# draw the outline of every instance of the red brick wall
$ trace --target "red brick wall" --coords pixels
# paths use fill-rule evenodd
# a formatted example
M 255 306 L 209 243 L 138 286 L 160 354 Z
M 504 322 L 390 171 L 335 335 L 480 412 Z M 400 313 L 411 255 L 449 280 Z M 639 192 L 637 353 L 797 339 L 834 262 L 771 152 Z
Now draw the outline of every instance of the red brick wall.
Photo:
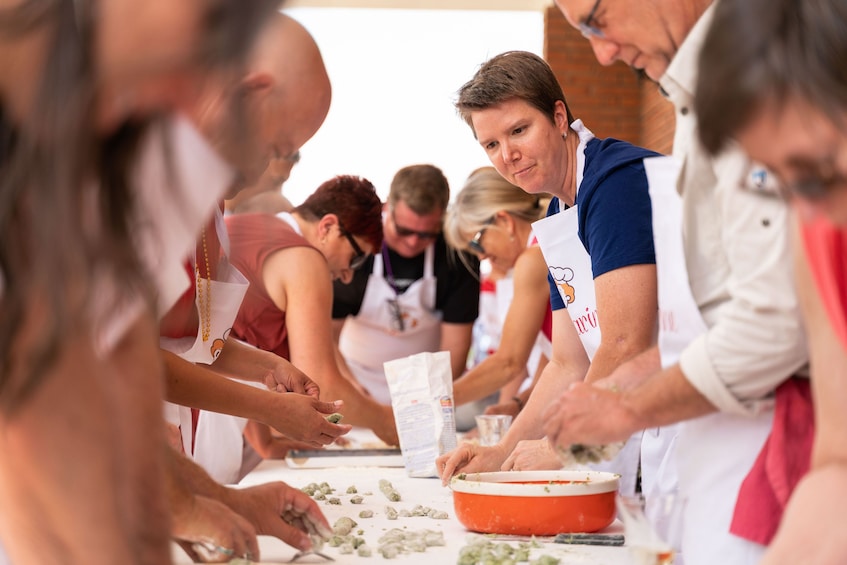
M 615 137 L 665 153 L 670 152 L 674 123 L 672 106 L 658 94 L 656 85 L 649 81 L 640 79 L 631 69 L 619 62 L 606 68 L 598 63 L 588 42 L 581 35 L 579 31 L 570 26 L 556 7 L 552 5 L 545 13 L 545 33 L 544 56 L 555 72 L 574 116 L 581 119 L 599 137 Z
M 641 82 L 641 106 L 640 110 L 641 130 L 641 145 L 664 154 L 671 154 L 675 121 L 675 116 L 672 104 L 659 93 L 658 85 L 644 78 Z

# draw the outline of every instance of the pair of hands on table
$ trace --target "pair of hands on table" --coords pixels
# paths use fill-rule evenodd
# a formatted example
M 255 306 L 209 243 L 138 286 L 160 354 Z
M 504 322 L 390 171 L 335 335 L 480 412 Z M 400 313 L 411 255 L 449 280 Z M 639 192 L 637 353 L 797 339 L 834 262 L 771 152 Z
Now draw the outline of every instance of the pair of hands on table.
M 599 445 L 627 439 L 635 430 L 632 415 L 623 402 L 621 394 L 608 389 L 606 384 L 599 380 L 596 384 L 575 383 L 564 393 L 546 407 L 542 415 L 543 431 L 548 439 L 520 441 L 510 454 L 502 444 L 488 447 L 465 443 L 453 451 L 438 458 L 436 464 L 443 484 L 448 484 L 451 477 L 458 473 L 561 468 L 562 463 L 552 446 L 560 445 L 566 448 L 575 443 Z
M 542 414 L 543 431 L 551 445 L 567 448 L 574 444 L 602 445 L 625 440 L 640 428 L 634 415 L 624 401 L 624 396 L 614 390 L 608 382 L 602 380 L 591 384 L 580 382 L 571 384 L 568 390 L 548 405 Z
M 324 402 L 319 400 L 320 389 L 318 385 L 297 368 L 280 358 L 280 362 L 265 374 L 262 381 L 269 390 L 281 393 L 275 400 L 275 406 L 268 415 L 266 423 L 289 438 L 316 447 L 321 447 L 332 443 L 351 430 L 352 426 L 344 424 L 334 424 L 327 421 L 326 416 L 341 410 L 344 401 Z
M 282 393 L 275 396 L 271 412 L 265 420 L 266 423 L 291 439 L 308 444 L 313 447 L 322 447 L 332 443 L 351 430 L 352 426 L 345 424 L 334 424 L 326 420 L 326 416 L 341 410 L 343 406 L 343 401 L 323 402 L 311 396 L 293 393 Z
M 256 535 L 271 535 L 300 550 L 312 549 L 311 535 L 327 538 L 331 535 L 331 528 L 315 502 L 306 494 L 281 482 L 272 482 L 244 489 L 225 489 L 221 501 L 202 496 L 196 496 L 189 514 L 176 521 L 182 527 L 173 534 L 180 545 L 193 560 L 205 562 L 228 562 L 236 556 L 258 561 L 261 557 Z
M 329 524 L 314 500 L 303 492 L 280 481 L 277 481 L 242 489 L 228 489 L 224 499 L 231 508 L 255 526 L 257 534 L 274 536 L 301 550 L 312 549 L 312 542 L 309 536 L 313 534 L 327 539 L 332 533 Z
M 524 440 L 519 442 L 514 450 L 509 453 L 503 445 L 485 446 L 466 442 L 461 444 L 453 451 L 438 458 L 436 464 L 443 486 L 449 484 L 451 477 L 458 473 L 470 473 L 494 471 L 557 469 L 561 468 L 561 461 L 545 439 L 539 440 Z
M 249 556 L 259 558 L 259 549 L 255 528 L 243 517 L 237 514 L 225 504 L 212 498 L 197 495 L 192 498 L 191 504 L 186 514 L 176 514 L 173 519 L 174 527 L 172 534 L 175 540 L 194 562 L 226 562 L 237 556 Z

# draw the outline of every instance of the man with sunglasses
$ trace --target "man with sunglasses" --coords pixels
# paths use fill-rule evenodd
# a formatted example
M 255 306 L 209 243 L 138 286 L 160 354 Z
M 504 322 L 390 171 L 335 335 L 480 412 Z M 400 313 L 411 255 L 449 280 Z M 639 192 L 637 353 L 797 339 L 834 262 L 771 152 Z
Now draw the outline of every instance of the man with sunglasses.
M 638 368 L 634 363 L 614 375 L 617 393 L 582 385 L 569 389 L 549 411 L 546 431 L 554 445 L 603 443 L 627 437 L 636 430 L 681 422 L 676 455 L 684 515 L 682 549 L 686 564 L 750 564 L 758 562 L 782 512 L 778 505 L 763 505 L 764 500 L 778 500 L 780 495 L 767 486 L 765 462 L 771 467 L 788 457 L 801 459 L 806 455 L 794 446 L 777 445 L 773 437 L 791 437 L 774 417 L 789 395 L 801 405 L 802 397 L 791 392 L 802 379 L 792 378 L 808 361 L 791 272 L 788 211 L 768 173 L 734 147 L 713 158 L 698 141 L 694 101 L 699 56 L 715 10 L 713 0 L 655 0 L 645 4 L 618 0 L 555 0 L 568 21 L 588 39 L 600 64 L 610 65 L 618 59 L 656 81 L 677 110 L 674 155 L 683 164 L 676 188 L 681 198 L 683 256 L 674 259 L 688 280 L 691 309 L 703 330 L 680 350 L 678 360 L 660 368 L 655 362 Z M 661 309 L 663 270 L 658 256 Z M 783 487 L 789 491 L 794 486 L 790 478 Z
M 398 171 L 392 181 L 383 216 L 383 247 L 357 271 L 349 285 L 335 284 L 333 310 L 334 332 L 343 360 L 352 374 L 378 402 L 391 403 L 383 368 L 383 362 L 423 352 L 450 351 L 454 379 L 464 371 L 471 342 L 473 324 L 478 314 L 479 292 L 479 267 L 476 258 L 467 257 L 470 270 L 457 258 L 452 256 L 441 233 L 442 221 L 449 198 L 449 186 L 441 170 L 433 165 L 411 165 Z

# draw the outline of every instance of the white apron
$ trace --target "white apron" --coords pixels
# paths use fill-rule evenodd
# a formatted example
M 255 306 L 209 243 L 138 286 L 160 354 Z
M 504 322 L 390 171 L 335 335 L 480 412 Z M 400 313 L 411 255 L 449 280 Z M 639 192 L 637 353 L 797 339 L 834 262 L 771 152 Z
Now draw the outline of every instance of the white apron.
M 199 303 L 199 291 L 195 299 L 201 326 L 197 336 L 176 339 L 160 337 L 160 346 L 190 362 L 211 365 L 220 353 L 229 335 L 249 283 L 245 277 L 225 259 L 229 252 L 229 241 L 222 215 L 218 209 L 216 213 L 216 232 L 225 253 L 217 269 L 217 280 L 211 280 L 210 336 L 206 342 L 201 338 L 205 315 Z M 246 424 L 246 419 L 201 410 L 193 440 L 190 408 L 166 402 L 165 410 L 166 420 L 180 427 L 184 450 L 216 480 L 223 483 L 237 482 L 243 448 L 242 432 Z M 201 281 L 204 288 L 206 283 Z
M 425 249 L 424 276 L 415 282 L 402 294 L 398 295 L 384 275 L 383 254 L 375 254 L 373 267 L 358 316 L 346 318 L 339 340 L 339 348 L 353 374 L 378 402 L 390 405 L 391 399 L 383 367 L 384 362 L 423 352 L 437 352 L 440 347 L 442 314 L 435 310 L 436 287 L 437 281 L 434 275 L 434 243 Z M 393 329 L 393 315 L 389 301 L 397 301 L 402 312 L 404 327 L 402 333 Z
M 568 209 L 533 223 L 533 232 L 537 238 L 550 273 L 554 279 L 589 359 L 592 360 L 600 344 L 601 336 L 597 313 L 593 274 L 590 257 L 578 236 L 578 225 L 577 206 Z M 620 492 L 625 495 L 634 495 L 640 454 L 641 431 L 628 438 L 624 447 L 613 460 L 589 465 L 593 469 L 621 474 Z M 584 152 L 586 144 L 595 136 L 577 120 L 570 124 L 581 140 L 576 152 L 576 180 L 577 194 L 583 178 L 585 159 Z
M 652 210 L 652 223 L 658 283 L 659 323 L 658 345 L 663 369 L 676 364 L 683 349 L 700 334 L 708 329 L 691 294 L 682 243 L 682 209 L 681 200 L 676 190 L 679 162 L 668 156 L 644 159 Z M 676 457 L 676 446 L 679 424 L 645 430 L 641 448 L 642 492 L 645 498 L 647 516 L 659 536 L 674 547 L 677 554 L 676 561 L 681 565 L 684 556 L 681 551 L 681 527 L 683 500 L 679 492 L 679 480 Z
M 658 438 L 649 430 L 645 433 L 642 464 L 657 469 L 651 480 L 649 470 L 643 479 L 648 514 L 655 516 L 657 509 L 650 506 L 650 499 L 672 493 L 674 462 L 678 475 L 679 502 L 682 506 L 681 546 L 686 565 L 752 565 L 760 561 L 764 548 L 728 533 L 740 485 L 752 466 L 770 432 L 773 414 L 769 410 L 763 415 L 751 417 L 717 413 L 677 424 L 676 442 L 669 428 L 662 428 Z M 669 157 L 644 160 L 650 183 L 658 273 L 660 318 L 659 344 L 663 367 L 676 363 L 682 351 L 690 341 L 707 329 L 690 291 L 684 257 L 682 235 L 682 202 L 675 187 L 680 164 Z M 668 539 L 676 548 L 681 540 Z M 671 457 L 662 458 L 662 450 Z M 655 524 L 659 530 L 665 525 Z

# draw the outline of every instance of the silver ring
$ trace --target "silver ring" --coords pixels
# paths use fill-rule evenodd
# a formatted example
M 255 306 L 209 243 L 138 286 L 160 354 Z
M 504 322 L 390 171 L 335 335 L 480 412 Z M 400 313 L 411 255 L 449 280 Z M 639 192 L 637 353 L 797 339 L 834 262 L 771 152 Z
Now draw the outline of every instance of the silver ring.
M 191 548 L 199 557 L 205 561 L 213 560 L 217 559 L 215 555 L 222 555 L 230 559 L 234 553 L 234 550 L 216 544 L 210 540 L 205 541 L 192 543 Z
M 234 553 L 234 549 L 223 547 L 224 546 L 215 545 L 214 550 L 217 553 L 219 553 L 228 557 L 233 555 Z

